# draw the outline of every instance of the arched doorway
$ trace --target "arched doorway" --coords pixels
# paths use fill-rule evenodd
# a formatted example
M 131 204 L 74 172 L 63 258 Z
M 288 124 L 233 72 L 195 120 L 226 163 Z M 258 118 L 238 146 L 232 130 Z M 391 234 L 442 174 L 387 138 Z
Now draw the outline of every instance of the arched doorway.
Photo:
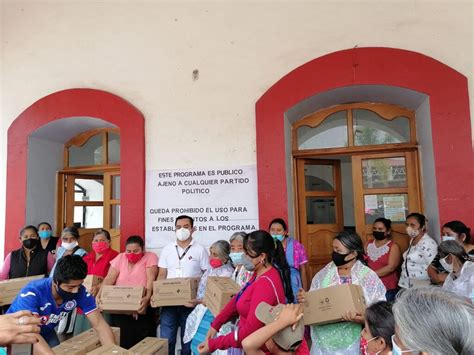
M 337 233 L 345 229 L 354 230 L 365 240 L 372 239 L 372 224 L 379 216 L 392 220 L 392 237 L 405 250 L 408 243 L 404 222 L 409 211 L 422 211 L 421 185 L 419 177 L 418 146 L 416 131 L 415 112 L 394 105 L 370 103 L 355 103 L 334 106 L 311 114 L 295 122 L 292 126 L 292 154 L 294 161 L 295 187 L 296 233 L 304 244 L 309 257 L 309 262 L 312 276 L 331 260 L 332 240 Z
M 107 124 L 116 127 L 120 130 L 120 163 L 121 175 L 120 218 L 121 239 L 120 244 L 123 249 L 126 236 L 133 234 L 144 235 L 145 152 L 144 139 L 144 119 L 142 114 L 132 105 L 120 97 L 107 92 L 91 89 L 70 89 L 51 94 L 37 101 L 28 108 L 13 122 L 8 131 L 8 139 L 6 202 L 5 252 L 17 248 L 17 232 L 26 223 L 35 223 L 26 220 L 29 141 L 32 134 L 48 124 L 61 121 L 66 122 L 75 118 L 86 118 L 103 121 Z M 46 206 L 53 209 L 57 206 Z M 51 183 L 56 186 L 55 182 Z
M 293 122 L 288 118 L 299 105 L 304 112 L 306 103 L 313 97 L 317 101 L 325 101 L 326 105 L 309 107 L 308 113 L 333 105 L 364 101 L 390 103 L 416 110 L 418 133 L 422 135 L 419 149 L 428 151 L 420 159 L 423 165 L 422 177 L 431 176 L 432 184 L 423 186 L 422 203 L 431 222 L 433 235 L 439 235 L 439 224 L 454 219 L 469 221 L 474 213 L 474 190 L 467 191 L 461 187 L 470 184 L 474 176 L 474 158 L 472 148 L 471 126 L 467 80 L 462 74 L 434 59 L 419 53 L 393 48 L 355 48 L 332 53 L 313 60 L 292 71 L 277 82 L 256 103 L 256 129 L 259 211 L 260 226 L 264 228 L 275 217 L 289 218 L 290 225 L 296 225 L 295 202 L 293 198 L 294 186 L 291 126 Z M 437 219 L 430 216 L 436 214 Z

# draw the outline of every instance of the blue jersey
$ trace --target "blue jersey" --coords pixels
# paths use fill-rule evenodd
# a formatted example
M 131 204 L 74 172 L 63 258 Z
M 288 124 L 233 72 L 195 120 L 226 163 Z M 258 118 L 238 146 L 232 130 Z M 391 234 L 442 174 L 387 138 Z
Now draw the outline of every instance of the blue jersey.
M 85 287 L 81 285 L 76 297 L 72 300 L 57 306 L 52 294 L 52 285 L 53 279 L 49 278 L 43 278 L 45 279 L 35 280 L 26 285 L 20 292 L 13 301 L 7 313 L 12 313 L 21 310 L 28 310 L 41 317 L 41 335 L 46 338 L 53 332 L 60 320 L 77 307 L 81 308 L 86 315 L 97 309 L 95 299 L 91 294 L 86 291 Z

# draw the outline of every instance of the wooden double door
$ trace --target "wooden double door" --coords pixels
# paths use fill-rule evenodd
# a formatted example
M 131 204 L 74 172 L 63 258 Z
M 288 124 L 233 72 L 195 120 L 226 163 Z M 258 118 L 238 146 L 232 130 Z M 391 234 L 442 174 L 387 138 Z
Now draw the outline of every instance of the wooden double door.
M 420 185 L 416 150 L 398 152 L 357 154 L 328 158 L 295 158 L 296 186 L 296 234 L 304 245 L 309 259 L 310 271 L 308 275 L 310 281 L 314 274 L 331 261 L 332 241 L 339 231 L 347 229 L 356 231 L 365 242 L 372 238 L 372 224 L 379 217 L 389 218 L 392 222 L 392 234 L 395 241 L 401 246 L 402 250 L 406 249 L 409 240 L 405 230 L 405 218 L 408 213 L 421 211 Z

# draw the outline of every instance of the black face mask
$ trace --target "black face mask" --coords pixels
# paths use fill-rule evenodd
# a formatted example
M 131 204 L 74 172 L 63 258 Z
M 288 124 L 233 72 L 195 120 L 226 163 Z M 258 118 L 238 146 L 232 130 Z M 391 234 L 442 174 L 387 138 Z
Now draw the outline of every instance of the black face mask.
M 352 252 L 345 254 L 341 254 L 334 251 L 332 254 L 332 259 L 335 265 L 338 266 L 342 266 L 350 262 L 356 258 L 353 258 L 349 260 L 346 261 L 345 258 L 347 256 Z
M 56 283 L 56 289 L 59 296 L 63 299 L 63 303 L 70 301 L 74 299 L 78 296 L 78 293 L 76 293 L 68 292 L 60 288 L 60 284 L 58 283 Z
M 26 239 L 22 241 L 22 243 L 23 247 L 24 247 L 31 250 L 32 249 L 33 249 L 38 245 L 38 241 L 37 239 L 33 239 L 29 238 L 31 239 Z
M 373 231 L 372 233 L 375 239 L 378 240 L 382 240 L 386 238 L 385 232 L 381 231 Z

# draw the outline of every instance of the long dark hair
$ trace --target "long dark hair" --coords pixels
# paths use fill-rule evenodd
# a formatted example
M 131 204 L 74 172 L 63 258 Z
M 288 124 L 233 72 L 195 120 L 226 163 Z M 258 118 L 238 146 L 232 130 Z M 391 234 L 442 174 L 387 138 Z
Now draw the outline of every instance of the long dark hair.
M 355 251 L 357 254 L 357 259 L 366 264 L 366 257 L 364 249 L 363 243 L 360 237 L 357 233 L 345 230 L 339 233 L 334 239 L 338 240 L 351 252 Z
M 443 228 L 448 228 L 452 230 L 453 232 L 457 233 L 460 238 L 460 234 L 465 234 L 465 238 L 463 242 L 465 244 L 470 244 L 470 238 L 471 240 L 470 232 L 470 228 L 469 228 L 462 222 L 457 220 L 453 220 L 453 221 L 448 222 L 443 225 Z
M 394 317 L 392 311 L 392 304 L 388 302 L 384 301 L 380 301 L 375 303 L 368 307 L 365 311 L 365 319 L 368 325 L 370 332 L 373 337 L 382 337 L 389 348 L 392 349 L 392 343 L 391 338 L 395 331 L 395 322 Z
M 288 303 L 294 303 L 294 296 L 291 285 L 290 276 L 290 269 L 286 259 L 282 243 L 280 241 L 276 240 L 267 232 L 263 230 L 258 230 L 244 236 L 243 241 L 243 247 L 246 253 L 252 257 L 256 257 L 264 252 L 267 256 L 268 262 L 274 266 L 279 272 L 284 288 L 286 298 Z

